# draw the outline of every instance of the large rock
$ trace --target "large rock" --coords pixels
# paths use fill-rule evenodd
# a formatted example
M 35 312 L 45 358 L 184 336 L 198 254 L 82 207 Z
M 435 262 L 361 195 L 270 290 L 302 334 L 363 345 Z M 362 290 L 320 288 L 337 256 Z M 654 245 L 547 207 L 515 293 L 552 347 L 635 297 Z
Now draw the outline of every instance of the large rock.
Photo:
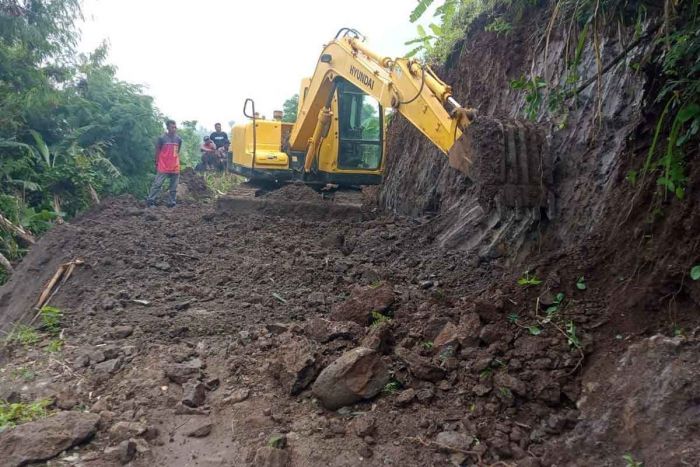
M 312 392 L 326 408 L 333 410 L 349 405 L 364 399 L 369 399 L 379 393 L 389 380 L 390 376 L 386 366 L 382 361 L 379 354 L 369 348 L 359 347 L 345 353 L 323 370 L 312 386 Z
M 290 395 L 296 395 L 300 393 L 311 384 L 318 374 L 320 369 L 318 362 L 318 357 L 313 345 L 308 341 L 302 338 L 293 340 L 279 347 L 277 353 L 277 357 L 271 362 L 270 369 L 272 376 L 280 382 L 280 384 L 288 390 Z
M 338 321 L 350 321 L 355 322 L 363 326 L 369 325 L 372 320 L 372 311 L 383 313 L 395 302 L 395 296 L 392 285 L 384 283 L 376 287 L 356 287 L 351 291 L 351 295 L 345 302 L 336 305 L 330 315 L 330 319 Z
M 577 402 L 580 413 L 575 428 L 550 445 L 542 465 L 607 465 L 610 459 L 620 459 L 620 453 L 631 453 L 634 458 L 649 466 L 670 466 L 697 465 L 700 458 L 700 377 L 700 340 L 673 338 L 659 335 L 633 343 L 621 358 L 601 360 L 583 374 L 583 395 Z
M 64 411 L 50 417 L 21 425 L 4 431 L 0 435 L 0 463 L 5 466 L 19 466 L 34 462 L 44 461 L 52 458 L 69 448 L 89 440 L 95 434 L 99 418 L 98 414 L 70 411 Z

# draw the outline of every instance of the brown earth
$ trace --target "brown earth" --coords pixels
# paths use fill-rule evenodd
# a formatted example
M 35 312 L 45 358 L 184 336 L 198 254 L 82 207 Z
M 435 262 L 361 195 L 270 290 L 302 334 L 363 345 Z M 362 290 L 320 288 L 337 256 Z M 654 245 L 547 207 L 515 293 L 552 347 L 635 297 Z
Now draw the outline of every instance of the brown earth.
M 689 267 L 699 263 L 700 165 L 695 153 L 688 159 L 686 200 L 653 204 L 654 179 L 627 184 L 624 175 L 644 159 L 654 127 L 654 108 L 643 107 L 656 90 L 648 75 L 619 66 L 602 78 L 603 108 L 595 121 L 596 91 L 590 87 L 568 111 L 566 126 L 549 122 L 553 159 L 552 196 L 547 207 L 518 209 L 493 205 L 483 189 L 448 167 L 447 159 L 399 117 L 391 127 L 386 181 L 380 190 L 364 190 L 363 205 L 328 202 L 306 187 L 290 186 L 278 192 L 252 194 L 249 198 L 187 201 L 173 210 L 161 207 L 146 211 L 130 198 L 114 199 L 45 235 L 0 291 L 0 320 L 5 330 L 20 319 L 29 320 L 41 288 L 61 263 L 77 258 L 86 261 L 50 300 L 63 311 L 63 351 L 49 354 L 47 332 L 39 346 L 6 345 L 1 356 L 0 398 L 29 401 L 51 396 L 56 411 L 87 410 L 101 417 L 93 440 L 53 461 L 59 464 L 108 465 L 129 461 L 136 465 L 386 465 L 615 466 L 628 464 L 623 455 L 649 466 L 699 465 L 697 363 L 700 359 L 700 282 L 688 279 Z M 546 11 L 536 9 L 509 35 L 484 32 L 479 19 L 444 71 L 457 96 L 486 115 L 512 117 L 523 107 L 522 96 L 507 85 L 535 64 L 535 73 L 559 75 L 567 37 L 555 30 L 547 58 L 533 43 L 550 20 Z M 340 357 L 345 369 L 321 380 L 338 382 L 344 399 L 358 401 L 334 411 L 324 409 L 311 388 L 321 372 Z M 603 36 L 604 62 L 620 51 L 616 31 Z M 581 58 L 583 77 L 595 72 L 594 50 L 586 46 Z M 375 381 L 383 381 L 385 368 L 392 379 L 376 396 Z M 628 60 L 638 60 L 652 49 L 643 44 Z M 0 451 L 10 438 L 0 433 Z

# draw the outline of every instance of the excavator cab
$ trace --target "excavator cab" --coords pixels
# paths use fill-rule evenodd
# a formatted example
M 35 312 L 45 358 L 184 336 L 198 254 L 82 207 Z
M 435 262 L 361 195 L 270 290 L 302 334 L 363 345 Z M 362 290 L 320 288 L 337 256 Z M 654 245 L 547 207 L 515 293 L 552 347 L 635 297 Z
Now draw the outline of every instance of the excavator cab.
M 337 77 L 335 84 L 335 92 L 330 109 L 333 116 L 327 133 L 320 145 L 319 151 L 311 171 L 305 173 L 303 178 L 307 183 L 334 184 L 343 186 L 356 185 L 371 185 L 380 183 L 382 178 L 384 149 L 384 123 L 383 108 L 377 101 L 343 78 Z M 300 161 L 305 158 L 305 154 L 301 152 L 298 156 Z
M 376 100 L 342 77 L 337 77 L 330 107 L 332 116 L 328 129 L 321 142 L 311 170 L 304 171 L 305 152 L 291 150 L 287 143 L 292 124 L 279 121 L 259 118 L 255 113 L 252 98 L 246 101 L 244 113 L 250 120 L 246 123 L 235 125 L 231 134 L 232 145 L 231 170 L 253 181 L 282 182 L 300 179 L 309 184 L 349 186 L 360 185 L 373 185 L 381 182 L 384 163 L 384 109 Z

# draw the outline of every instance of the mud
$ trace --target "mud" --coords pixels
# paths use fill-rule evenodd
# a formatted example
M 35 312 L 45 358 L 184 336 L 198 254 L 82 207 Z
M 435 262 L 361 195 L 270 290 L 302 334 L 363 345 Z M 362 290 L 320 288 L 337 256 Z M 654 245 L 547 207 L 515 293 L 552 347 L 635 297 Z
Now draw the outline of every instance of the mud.
M 29 401 L 50 396 L 55 411 L 86 410 L 101 416 L 93 441 L 54 460 L 57 465 L 112 465 L 128 454 L 133 465 L 508 465 L 624 465 L 624 454 L 648 466 L 697 465 L 697 358 L 700 333 L 700 282 L 688 279 L 689 268 L 700 260 L 696 234 L 700 228 L 699 159 L 687 160 L 688 188 L 685 201 L 661 203 L 662 215 L 650 218 L 653 179 L 627 185 L 623 177 L 646 152 L 653 125 L 641 105 L 654 91 L 644 77 L 620 65 L 602 80 L 600 120 L 593 119 L 596 93 L 586 89 L 578 106 L 569 109 L 567 125 L 549 134 L 553 158 L 551 194 L 546 206 L 512 207 L 448 166 L 448 160 L 398 117 L 389 133 L 387 178 L 380 190 L 363 190 L 360 203 L 333 203 L 298 185 L 268 194 L 244 188 L 216 201 L 186 200 L 173 211 L 164 207 L 146 210 L 130 197 L 112 200 L 44 236 L 0 292 L 1 325 L 30 320 L 41 288 L 61 263 L 80 257 L 85 262 L 50 300 L 63 311 L 61 352 L 48 353 L 50 335 L 31 347 L 14 343 L 3 346 L 0 398 Z M 468 36 L 444 72 L 463 102 L 495 117 L 513 117 L 523 105 L 522 95 L 507 86 L 535 62 L 535 73 L 555 77 L 563 70 L 556 59 L 531 54 L 534 31 L 545 29 L 549 16 L 535 8 L 509 36 L 481 31 Z M 391 380 L 377 396 L 334 411 L 324 410 L 310 389 L 324 368 L 360 346 L 382 361 L 355 367 L 344 387 L 362 389 L 371 378 L 363 369 L 388 368 Z M 582 75 L 596 70 L 593 49 L 582 53 Z M 604 60 L 616 54 L 615 34 L 604 36 Z M 565 41 L 555 33 L 548 47 L 552 58 L 564 49 Z M 497 180 L 488 163 L 479 170 Z
M 528 434 L 554 413 L 574 414 L 580 356 L 553 327 L 535 337 L 506 319 L 516 304 L 534 297 L 530 291 L 513 286 L 485 294 L 488 282 L 515 283 L 512 274 L 469 256 L 432 249 L 421 232 L 422 223 L 408 219 L 324 219 L 232 213 L 213 204 L 185 204 L 173 210 L 163 207 L 145 210 L 128 198 L 107 201 L 101 208 L 50 232 L 20 269 L 29 270 L 45 244 L 63 261 L 80 256 L 86 263 L 52 298 L 51 305 L 63 310 L 64 346 L 60 354 L 47 354 L 48 336 L 36 347 L 5 347 L 2 393 L 16 389 L 27 367 L 37 376 L 23 383 L 19 398 L 55 397 L 57 407 L 84 407 L 102 416 L 96 439 L 76 454 L 98 466 L 121 440 L 114 434 L 120 421 L 152 426 L 158 433 L 134 464 L 185 465 L 196 457 L 203 465 L 245 465 L 274 433 L 285 432 L 291 465 L 441 465 L 460 455 L 467 459 L 524 459 L 540 452 L 548 434 L 531 442 Z M 392 375 L 392 386 L 375 398 L 335 412 L 323 410 L 312 396 L 308 385 L 314 378 L 298 380 L 309 363 L 319 371 L 345 352 L 362 344 L 379 350 Z M 342 321 L 343 306 L 352 292 L 352 309 L 382 310 L 387 322 L 378 327 Z M 478 445 L 446 450 L 434 441 L 443 432 L 467 433 L 479 439 Z M 181 406 L 190 380 L 207 385 L 201 407 Z M 12 298 L 13 307 L 32 306 L 41 284 L 34 281 L 33 293 Z M 211 434 L 200 438 L 185 436 L 199 421 L 213 424 Z M 377 284 L 385 284 L 383 306 L 363 301 Z M 571 312 L 577 321 L 590 311 L 582 305 Z M 367 422 L 373 426 L 358 435 L 356 425 Z M 2 292 L 18 290 L 12 281 Z M 454 327 L 460 339 L 446 337 Z M 474 447 L 478 455 L 459 454 Z

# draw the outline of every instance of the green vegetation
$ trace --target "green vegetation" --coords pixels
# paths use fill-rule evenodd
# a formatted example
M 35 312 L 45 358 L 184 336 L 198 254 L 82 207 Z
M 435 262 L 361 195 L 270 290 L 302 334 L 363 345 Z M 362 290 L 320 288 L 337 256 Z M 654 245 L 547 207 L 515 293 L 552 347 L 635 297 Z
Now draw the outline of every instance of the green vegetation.
M 421 343 L 421 345 L 422 347 L 427 350 L 432 350 L 434 346 L 434 343 L 431 341 L 425 341 Z
M 9 342 L 13 342 L 18 343 L 24 346 L 29 346 L 37 343 L 40 339 L 40 337 L 36 330 L 31 327 L 25 325 L 21 325 L 8 335 L 7 340 Z
M 285 122 L 292 123 L 296 121 L 298 108 L 299 96 L 297 93 L 290 98 L 286 100 L 283 104 L 283 116 L 282 121 Z
M 376 327 L 382 325 L 382 323 L 387 323 L 391 322 L 391 318 L 390 317 L 383 314 L 378 311 L 372 311 L 371 315 L 372 319 L 371 327 Z
M 60 322 L 63 315 L 62 311 L 55 307 L 45 306 L 40 309 L 40 314 L 42 322 L 42 328 L 52 335 L 57 335 L 61 332 Z
M 209 189 L 216 195 L 222 195 L 228 193 L 234 186 L 239 184 L 242 182 L 243 178 L 235 174 L 228 172 L 205 172 L 203 175 L 205 181 Z
M 163 130 L 164 116 L 155 108 L 152 98 L 144 94 L 141 87 L 117 79 L 115 68 L 106 62 L 108 50 L 104 44 L 89 54 L 80 54 L 75 51 L 78 35 L 75 23 L 81 17 L 80 0 L 37 0 L 0 7 L 0 163 L 0 212 L 10 223 L 35 235 L 43 234 L 58 219 L 71 217 L 97 202 L 101 196 L 130 192 L 142 197 L 153 175 L 153 141 Z M 10 261 L 20 259 L 26 252 L 27 245 L 18 235 L 0 229 L 0 254 Z M 7 272 L 0 266 L 0 284 L 7 280 Z M 188 165 L 187 151 L 183 151 L 183 164 Z M 186 121 L 183 130 L 187 138 Z M 199 157 L 198 148 L 193 157 Z
M 64 343 L 65 342 L 61 339 L 52 339 L 49 343 L 47 347 L 46 351 L 50 353 L 56 353 L 61 351 Z
M 530 276 L 529 271 L 525 271 L 524 275 L 518 279 L 517 284 L 523 286 L 539 285 L 543 282 L 542 281 L 534 275 Z
M 623 455 L 622 457 L 625 462 L 625 467 L 643 467 L 643 462 L 636 461 L 632 455 L 628 453 L 628 454 Z
M 396 393 L 402 387 L 401 383 L 394 379 L 393 379 L 387 383 L 382 390 L 383 394 L 390 395 Z
M 574 347 L 580 349 L 581 347 L 581 343 L 576 333 L 576 327 L 574 321 L 568 320 L 565 326 L 565 331 L 567 338 L 568 343 L 570 347 Z
M 576 283 L 576 287 L 578 290 L 582 290 L 582 291 L 587 289 L 587 287 L 584 276 L 580 276 Z
M 690 272 L 690 276 L 693 281 L 695 281 L 700 280 L 700 265 L 696 265 L 691 268 Z
M 21 379 L 24 381 L 33 381 L 36 377 L 36 373 L 29 368 L 25 367 L 20 367 L 12 370 L 12 377 L 15 378 Z
M 48 399 L 43 399 L 29 404 L 21 403 L 9 403 L 0 400 L 0 431 L 18 424 L 27 422 L 41 418 L 46 417 L 49 413 L 47 409 L 53 402 Z

